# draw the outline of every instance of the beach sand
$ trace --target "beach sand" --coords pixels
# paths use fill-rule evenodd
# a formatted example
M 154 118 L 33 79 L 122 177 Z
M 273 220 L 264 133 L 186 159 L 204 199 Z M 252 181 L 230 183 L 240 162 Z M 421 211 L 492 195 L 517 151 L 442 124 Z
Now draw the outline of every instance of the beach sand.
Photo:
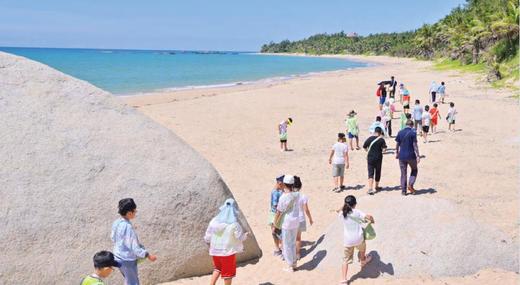
M 340 278 L 340 261 L 335 268 L 320 266 L 320 255 L 312 251 L 300 260 L 301 270 L 290 274 L 282 271 L 284 263 L 272 254 L 273 248 L 270 230 L 266 223 L 269 199 L 275 176 L 285 173 L 301 176 L 304 184 L 302 192 L 309 196 L 309 204 L 315 223 L 303 236 L 303 240 L 308 242 L 307 250 L 325 232 L 336 216 L 330 210 L 340 208 L 345 195 L 352 194 L 361 198 L 366 208 L 375 209 L 387 199 L 415 199 L 414 195 L 401 198 L 399 190 L 399 167 L 393 155 L 385 155 L 381 185 L 396 190 L 379 192 L 373 198 L 367 195 L 366 153 L 362 150 L 350 152 L 350 168 L 346 172 L 346 185 L 357 189 L 336 193 L 332 192 L 331 168 L 327 162 L 329 152 L 338 132 L 344 132 L 344 120 L 351 109 L 357 110 L 361 133 L 361 144 L 368 136 L 368 127 L 378 113 L 376 91 L 376 83 L 395 75 L 398 82 L 404 82 L 411 92 L 412 100 L 420 99 L 423 106 L 429 101 L 428 89 L 432 80 L 446 82 L 448 96 L 447 101 L 455 101 L 458 113 L 455 133 L 448 132 L 445 119 L 440 120 L 439 133 L 430 137 L 431 143 L 425 144 L 419 139 L 420 152 L 426 157 L 420 162 L 418 179 L 415 188 L 424 193 L 420 197 L 436 202 L 440 198 L 456 205 L 457 212 L 488 230 L 498 232 L 518 247 L 518 164 L 520 139 L 516 122 L 519 114 L 518 101 L 509 97 L 511 92 L 492 89 L 477 75 L 433 70 L 430 62 L 388 57 L 349 57 L 354 59 L 377 62 L 378 66 L 345 71 L 325 73 L 272 83 L 263 83 L 225 88 L 188 90 L 122 97 L 124 101 L 173 131 L 197 150 L 215 166 L 229 186 L 254 232 L 264 254 L 258 262 L 239 267 L 233 284 L 337 284 Z M 351 284 L 519 284 L 519 274 L 490 266 L 463 276 L 433 276 L 427 272 L 406 272 L 397 267 L 388 272 L 357 278 Z M 288 145 L 292 152 L 280 152 L 276 130 L 279 122 L 289 116 L 294 119 L 294 125 L 290 127 Z M 397 202 L 392 208 L 379 210 L 406 224 L 406 212 Z M 175 281 L 167 284 L 209 284 L 209 275 Z M 375 250 L 383 257 L 384 252 L 368 243 L 368 251 Z M 447 104 L 440 106 L 441 117 L 445 117 L 448 107 Z M 398 120 L 393 120 L 394 136 L 399 128 Z M 349 277 L 356 274 L 359 268 L 353 265 Z M 394 139 L 386 138 L 389 147 L 394 147 Z M 444 233 L 431 232 L 431 240 Z M 432 259 L 431 263 L 438 266 L 442 261 Z M 449 227 L 450 216 L 443 221 Z M 448 268 L 454 264 L 440 264 Z M 428 229 L 428 225 L 421 225 L 423 229 Z

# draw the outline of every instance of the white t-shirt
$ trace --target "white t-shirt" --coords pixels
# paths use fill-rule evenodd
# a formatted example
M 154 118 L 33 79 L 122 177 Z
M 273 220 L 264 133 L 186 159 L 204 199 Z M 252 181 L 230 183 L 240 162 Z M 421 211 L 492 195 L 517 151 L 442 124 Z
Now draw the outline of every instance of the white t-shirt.
M 362 243 L 364 238 L 363 235 L 363 229 L 361 223 L 365 218 L 366 214 L 356 209 L 353 209 L 352 212 L 347 215 L 347 218 L 344 218 L 342 213 L 340 212 L 339 216 L 343 220 L 344 232 L 344 246 L 347 247 L 356 246 Z
M 430 113 L 425 111 L 424 113 L 423 111 L 422 118 L 422 122 L 423 126 L 430 126 L 431 119 L 431 115 Z
M 277 210 L 284 214 L 284 219 L 282 225 L 282 229 L 290 230 L 291 229 L 295 229 L 299 227 L 299 214 L 300 210 L 299 203 L 299 192 L 291 192 L 289 193 L 283 193 L 278 202 Z
M 455 108 L 450 107 L 448 110 L 447 114 L 449 122 L 450 121 L 455 121 L 455 119 L 457 112 Z
M 287 123 L 286 121 L 282 121 L 281 123 L 280 121 L 279 128 L 279 134 L 283 134 L 287 133 Z
M 304 205 L 308 203 L 308 197 L 303 194 L 300 194 L 299 203 L 298 203 L 300 208 L 299 219 L 300 222 L 304 222 L 305 220 L 305 218 Z
M 332 164 L 345 164 L 345 160 L 344 156 L 348 151 L 348 147 L 345 143 L 337 142 L 333 145 L 332 150 L 334 150 L 334 156 L 333 154 Z

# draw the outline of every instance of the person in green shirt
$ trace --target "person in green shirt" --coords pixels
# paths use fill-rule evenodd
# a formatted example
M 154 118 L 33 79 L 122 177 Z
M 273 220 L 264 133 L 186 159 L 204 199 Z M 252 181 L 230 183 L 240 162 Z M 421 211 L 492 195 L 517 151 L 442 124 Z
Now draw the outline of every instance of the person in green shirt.
M 400 120 L 400 130 L 404 129 L 405 127 L 406 129 L 406 124 L 407 120 L 411 120 L 411 114 L 409 113 L 401 113 Z
M 115 259 L 113 254 L 108 251 L 100 251 L 95 254 L 93 258 L 94 268 L 95 268 L 95 272 L 83 278 L 80 284 L 83 285 L 104 285 L 103 279 L 108 277 L 113 271 L 113 267 L 119 267 L 120 265 Z
M 356 115 L 358 114 L 353 110 L 348 114 L 348 118 L 346 120 L 346 125 L 347 129 L 346 132 L 348 133 L 349 143 L 351 150 L 354 150 L 353 144 L 353 140 L 355 137 L 356 143 L 356 150 L 360 150 L 359 143 L 359 135 L 358 137 L 359 132 L 359 128 Z

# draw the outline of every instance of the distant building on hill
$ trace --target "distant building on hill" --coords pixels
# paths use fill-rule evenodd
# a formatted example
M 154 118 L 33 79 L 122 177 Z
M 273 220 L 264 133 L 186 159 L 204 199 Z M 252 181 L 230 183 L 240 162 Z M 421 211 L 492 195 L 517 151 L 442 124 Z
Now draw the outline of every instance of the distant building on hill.
M 347 33 L 346 37 L 351 38 L 356 38 L 360 36 L 355 32 L 349 32 L 351 33 Z

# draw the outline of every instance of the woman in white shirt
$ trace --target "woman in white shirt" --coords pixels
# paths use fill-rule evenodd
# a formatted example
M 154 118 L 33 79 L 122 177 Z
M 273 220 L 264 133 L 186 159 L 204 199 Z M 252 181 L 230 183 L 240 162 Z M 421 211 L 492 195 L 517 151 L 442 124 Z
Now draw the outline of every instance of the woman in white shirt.
M 294 176 L 290 175 L 285 175 L 283 180 L 284 186 L 284 192 L 280 198 L 278 203 L 276 216 L 275 217 L 275 224 L 278 225 L 281 221 L 282 237 L 282 252 L 284 259 L 288 266 L 284 271 L 292 272 L 295 270 L 297 261 L 296 250 L 296 240 L 299 227 L 299 218 L 300 208 L 298 204 L 300 198 L 298 192 L 293 192 Z
M 356 199 L 353 195 L 349 195 L 345 198 L 343 207 L 340 211 L 339 215 L 343 222 L 344 232 L 344 255 L 342 269 L 342 276 L 343 280 L 339 284 L 347 284 L 348 265 L 354 262 L 353 261 L 354 249 L 358 249 L 358 256 L 362 267 L 371 261 L 371 256 L 366 254 L 366 245 L 363 233 L 362 223 L 367 222 L 375 223 L 373 217 L 362 212 L 362 211 L 355 209 L 357 203 Z

